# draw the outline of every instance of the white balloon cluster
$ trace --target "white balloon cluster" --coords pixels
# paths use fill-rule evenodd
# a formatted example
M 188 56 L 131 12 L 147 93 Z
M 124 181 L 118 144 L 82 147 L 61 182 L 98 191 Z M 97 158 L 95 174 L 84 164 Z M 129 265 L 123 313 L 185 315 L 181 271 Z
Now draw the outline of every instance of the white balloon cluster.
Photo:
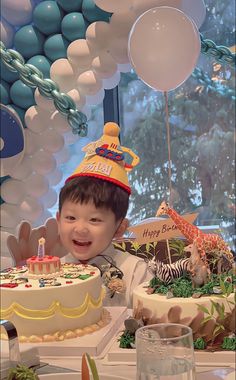
M 73 41 L 67 48 L 67 58 L 58 59 L 51 65 L 50 76 L 60 87 L 61 92 L 69 94 L 76 104 L 78 110 L 84 113 L 89 120 L 91 113 L 91 107 L 102 102 L 104 97 L 104 90 L 113 88 L 120 82 L 120 72 L 129 72 L 131 68 L 128 52 L 128 41 L 131 28 L 140 15 L 151 8 L 165 5 L 177 8 L 193 19 L 199 28 L 205 18 L 205 8 L 203 0 L 110 0 L 95 0 L 96 5 L 105 10 L 113 13 L 109 23 L 98 21 L 88 26 L 86 33 L 86 38 Z M 4 181 L 1 187 L 2 197 L 6 203 L 0 206 L 1 220 L 5 222 L 3 228 L 14 229 L 23 217 L 37 225 L 50 216 L 47 209 L 55 204 L 57 196 L 53 187 L 59 184 L 62 179 L 62 174 L 59 165 L 70 160 L 70 155 L 67 146 L 73 143 L 79 138 L 71 133 L 71 129 L 66 120 L 55 108 L 53 102 L 42 97 L 37 89 L 35 95 L 36 106 L 29 107 L 25 115 L 25 123 L 27 127 L 25 131 L 26 139 L 26 146 L 24 158 L 14 170 L 10 173 L 11 179 Z M 7 9 L 6 4 L 14 0 L 3 0 L 5 9 Z M 25 0 L 26 5 L 31 3 Z
M 5 202 L 0 206 L 1 228 L 13 232 L 16 228 L 19 222 L 23 219 L 30 221 L 34 225 L 38 225 L 51 216 L 47 209 L 53 206 L 57 201 L 57 193 L 53 187 L 57 185 L 61 182 L 63 175 L 58 166 L 67 161 L 70 156 L 68 147 L 65 146 L 65 140 L 63 135 L 67 135 L 67 139 L 71 138 L 70 143 L 74 142 L 77 138 L 72 134 L 71 129 L 66 120 L 55 108 L 51 101 L 46 101 L 36 89 L 35 96 L 36 106 L 32 106 L 26 111 L 25 118 L 25 123 L 27 127 L 24 131 L 25 133 L 25 149 L 23 159 L 9 171 L 10 178 L 5 180 L 1 186 L 1 197 Z

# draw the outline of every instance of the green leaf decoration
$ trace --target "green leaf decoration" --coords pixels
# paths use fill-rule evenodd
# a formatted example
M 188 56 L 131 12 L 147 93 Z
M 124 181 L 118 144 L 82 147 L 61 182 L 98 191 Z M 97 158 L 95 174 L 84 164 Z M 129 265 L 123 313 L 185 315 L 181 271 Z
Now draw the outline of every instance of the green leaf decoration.
M 230 284 L 228 285 L 226 293 L 227 297 L 233 292 L 233 284 L 232 283 L 228 283 Z
M 12 368 L 10 369 L 6 380 L 39 380 L 39 378 L 37 374 L 35 373 L 33 369 L 31 369 L 24 365 L 20 364 L 15 368 Z
M 210 315 L 210 313 L 206 307 L 202 305 L 197 304 L 199 310 L 205 313 Z
M 222 291 L 223 294 L 226 294 L 227 292 L 224 281 L 223 282 L 222 278 L 220 278 L 220 287 Z
M 212 320 L 212 316 L 211 315 L 205 318 L 201 321 L 201 325 L 203 325 L 209 321 L 210 320 Z
M 224 337 L 223 342 L 221 348 L 225 350 L 229 350 L 234 351 L 236 350 L 236 337 Z
M 201 350 L 205 349 L 205 348 L 207 345 L 203 338 L 198 338 L 193 342 L 194 344 L 194 349 L 198 349 Z
M 92 276 L 89 274 L 85 274 L 83 275 L 79 275 L 78 278 L 82 280 L 86 280 L 88 278 Z
M 219 325 L 217 325 L 213 331 L 213 337 L 215 337 L 220 334 L 222 330 L 224 330 L 223 326 Z
M 147 243 L 145 247 L 147 253 L 148 252 L 149 254 L 150 248 L 153 246 L 149 243 Z

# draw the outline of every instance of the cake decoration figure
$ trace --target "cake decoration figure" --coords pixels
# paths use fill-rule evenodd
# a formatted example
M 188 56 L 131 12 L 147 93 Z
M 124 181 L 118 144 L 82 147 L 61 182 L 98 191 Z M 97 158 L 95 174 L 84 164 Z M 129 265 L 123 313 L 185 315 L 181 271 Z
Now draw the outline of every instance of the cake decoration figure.
M 221 254 L 225 254 L 229 259 L 233 265 L 234 260 L 233 255 L 229 248 L 223 239 L 219 235 L 215 234 L 207 234 L 202 232 L 198 227 L 193 225 L 182 218 L 175 210 L 171 208 L 167 202 L 163 201 L 157 211 L 156 216 L 159 216 L 167 214 L 175 223 L 178 228 L 190 243 L 192 243 L 195 241 L 198 251 L 203 260 L 207 262 L 207 258 L 206 254 L 212 253 Z

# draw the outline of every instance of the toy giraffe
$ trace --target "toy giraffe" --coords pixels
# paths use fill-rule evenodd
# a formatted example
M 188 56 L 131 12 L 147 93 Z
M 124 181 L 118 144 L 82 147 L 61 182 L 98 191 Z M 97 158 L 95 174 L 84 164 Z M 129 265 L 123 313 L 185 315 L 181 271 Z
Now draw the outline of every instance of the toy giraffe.
M 174 209 L 170 208 L 167 202 L 163 201 L 157 211 L 156 216 L 158 216 L 167 214 L 175 223 L 177 227 L 191 244 L 194 242 L 197 246 L 198 251 L 202 259 L 206 260 L 206 253 L 215 252 L 213 253 L 225 254 L 233 265 L 234 261 L 233 255 L 229 248 L 224 241 L 219 235 L 215 234 L 208 234 L 204 233 L 197 227 L 193 225 L 181 217 Z

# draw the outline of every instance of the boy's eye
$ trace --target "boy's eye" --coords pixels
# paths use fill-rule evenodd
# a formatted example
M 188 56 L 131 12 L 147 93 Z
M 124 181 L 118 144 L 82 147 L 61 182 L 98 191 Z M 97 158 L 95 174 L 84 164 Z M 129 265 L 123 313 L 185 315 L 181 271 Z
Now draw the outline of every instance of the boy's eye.
M 90 218 L 91 222 L 101 222 L 101 219 L 97 218 L 91 218 L 91 220 Z
M 66 217 L 67 220 L 72 220 L 70 221 L 75 220 L 75 217 L 69 215 L 67 216 Z

